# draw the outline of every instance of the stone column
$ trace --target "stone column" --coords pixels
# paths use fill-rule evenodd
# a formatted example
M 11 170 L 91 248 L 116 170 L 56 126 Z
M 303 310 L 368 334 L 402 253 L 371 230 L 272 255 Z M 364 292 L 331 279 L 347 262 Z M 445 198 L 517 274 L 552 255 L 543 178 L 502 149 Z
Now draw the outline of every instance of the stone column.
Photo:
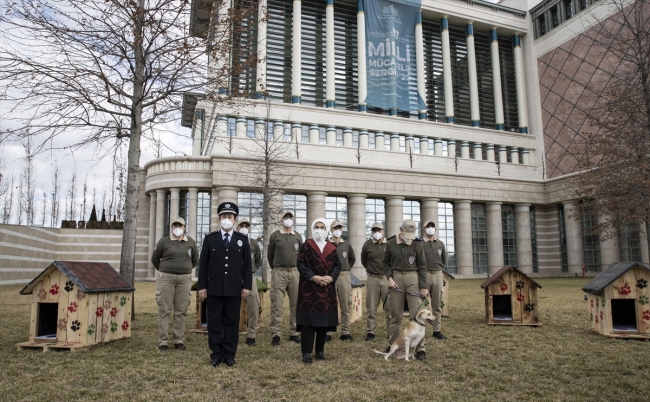
M 482 149 L 482 144 L 480 143 L 475 143 L 473 148 L 474 154 L 474 159 L 477 160 L 483 160 Z
M 343 129 L 343 146 L 346 147 L 351 148 L 353 144 L 353 135 L 351 127 L 347 127 Z
M 147 263 L 148 261 L 148 277 L 151 278 L 155 276 L 155 269 L 151 261 L 151 257 L 155 249 L 156 244 L 159 239 L 156 236 L 156 229 L 157 223 L 156 219 L 157 199 L 157 193 L 153 191 L 149 192 L 150 202 L 150 206 L 149 229 L 149 245 Z
M 438 156 L 442 156 L 443 148 L 442 138 L 434 138 L 434 155 Z
M 293 0 L 293 20 L 292 43 L 292 103 L 295 104 L 301 104 L 301 59 L 302 61 L 301 52 L 301 0 Z
M 359 148 L 364 149 L 368 149 L 369 147 L 368 131 L 364 129 L 359 131 Z
M 385 150 L 385 144 L 384 133 L 381 131 L 377 131 L 375 134 L 375 149 L 378 150 Z
M 452 82 L 451 57 L 449 34 L 448 16 L 444 15 L 441 19 L 441 35 L 442 45 L 443 67 L 444 98 L 445 102 L 445 118 L 447 123 L 454 123 L 453 85 Z
M 210 232 L 217 230 L 219 227 L 219 219 L 217 209 L 218 211 L 219 199 L 219 190 L 214 187 L 211 189 L 210 206 Z
M 494 162 L 495 160 L 494 144 L 487 144 L 486 151 L 486 158 L 489 162 L 490 161 Z
M 159 241 L 164 235 L 165 215 L 166 190 L 158 189 L 156 192 L 156 215 L 155 238 L 155 242 Z
M 405 138 L 405 152 L 408 153 L 415 153 L 415 149 L 414 145 L 415 143 L 413 135 L 407 135 Z
M 244 116 L 240 116 L 236 118 L 236 137 L 246 137 L 247 127 L 247 120 Z
M 326 145 L 332 146 L 336 146 L 336 138 L 337 136 L 336 127 L 332 126 L 327 126 L 326 131 Z
M 348 214 L 348 226 L 349 240 L 355 252 L 357 258 L 354 267 L 352 268 L 353 274 L 362 280 L 366 280 L 366 273 L 361 263 L 361 250 L 366 238 L 365 206 L 367 195 L 363 194 L 351 194 L 347 196 Z
M 192 147 L 192 156 L 198 156 L 202 155 L 203 135 L 203 118 L 204 114 L 203 110 L 196 110 L 195 114 L 194 125 L 192 132 L 192 140 L 193 138 Z
M 425 82 L 425 68 L 423 44 L 422 21 L 422 16 L 420 11 L 417 16 L 417 20 L 415 30 L 416 61 L 417 87 L 417 91 L 420 96 L 426 103 L 427 97 Z M 427 116 L 427 111 L 426 108 L 418 111 L 418 118 L 421 120 L 426 120 Z
M 452 139 L 451 138 L 448 142 L 448 157 L 453 158 L 457 157 L 456 156 L 456 141 Z
M 265 98 L 264 92 L 267 90 L 266 77 L 267 47 L 267 18 L 259 18 L 257 27 L 258 27 L 257 49 L 258 57 L 256 86 L 256 98 L 260 99 Z M 263 16 L 267 14 L 267 0 L 258 0 L 258 15 Z
M 515 207 L 515 221 L 516 233 L 517 255 L 517 264 L 520 270 L 527 274 L 533 274 L 532 242 L 531 237 L 530 214 L 530 204 L 517 204 Z
M 320 136 L 319 126 L 316 124 L 310 124 L 309 127 L 309 143 L 312 144 L 319 144 L 319 140 Z
M 507 150 L 506 146 L 499 146 L 499 161 L 502 165 L 503 164 L 507 163 Z
M 461 144 L 461 157 L 465 159 L 469 159 L 470 158 L 469 147 L 469 142 L 465 141 L 462 141 Z
M 642 263 L 646 265 L 650 264 L 650 252 L 649 247 L 650 239 L 648 239 L 647 230 L 644 224 L 640 224 L 639 227 L 640 242 L 641 250 L 641 255 Z
M 318 218 L 325 218 L 325 202 L 327 194 L 326 192 L 319 192 L 307 192 L 307 237 L 310 238 L 312 237 L 311 230 L 311 225 L 314 220 Z
M 198 243 L 200 239 L 197 239 L 197 223 L 198 201 L 198 188 L 188 188 L 189 197 L 188 202 L 189 202 L 188 215 L 188 222 L 186 222 L 186 233 Z
M 568 270 L 570 274 L 582 275 L 582 266 L 584 263 L 584 258 L 583 241 L 581 231 L 581 224 L 580 220 L 576 220 L 572 216 L 578 214 L 578 208 L 574 201 L 563 201 L 564 209 L 566 236 L 568 264 Z
M 473 261 L 472 238 L 471 215 L 471 201 L 467 200 L 458 200 L 454 202 L 455 238 L 456 243 L 455 245 L 457 269 L 458 274 L 467 277 L 473 275 Z
M 519 123 L 519 133 L 528 133 L 527 104 L 526 100 L 524 67 L 520 34 L 516 32 L 513 36 L 513 47 L 515 70 L 516 86 Z
M 429 148 L 428 137 L 420 137 L 420 153 L 423 154 L 428 155 L 429 152 Z
M 217 187 L 218 193 L 219 203 L 218 205 L 225 202 L 229 202 L 237 204 L 238 198 L 239 188 L 233 187 L 224 186 L 222 187 Z
M 267 134 L 267 128 L 266 121 L 262 119 L 256 119 L 254 125 L 254 134 L 255 138 L 257 138 L 264 139 Z
M 216 132 L 216 136 L 218 136 L 222 137 L 227 135 L 227 126 L 228 120 L 226 116 L 218 116 L 217 119 Z
M 396 152 L 400 152 L 400 138 L 398 133 L 391 133 L 390 136 L 390 150 Z
M 466 22 L 467 56 L 469 75 L 470 106 L 471 126 L 476 127 L 480 127 L 480 114 L 478 94 L 478 83 L 475 51 L 473 29 L 473 21 Z
M 511 163 L 515 164 L 519 164 L 519 155 L 518 148 L 516 147 L 512 147 L 510 151 L 511 157 Z
M 334 0 L 326 0 L 326 108 L 335 108 L 335 70 L 334 25 Z
M 530 159 L 529 152 L 530 152 L 528 148 L 522 148 L 521 156 L 522 162 L 522 164 L 527 165 L 531 164 L 530 163 Z
M 495 128 L 498 130 L 505 130 L 502 94 L 502 88 L 500 70 L 500 63 L 498 39 L 498 32 L 496 27 L 493 27 L 490 31 L 491 54 L 492 66 L 493 89 L 495 110 Z
M 170 204 L 169 215 L 170 221 L 175 218 L 179 216 L 180 202 L 179 204 L 180 189 L 178 188 L 170 188 Z
M 299 122 L 293 122 L 292 125 L 292 142 L 295 143 L 301 143 L 302 141 L 302 124 Z
M 618 233 L 616 233 L 609 239 L 600 241 L 601 256 L 602 270 L 604 270 L 608 267 L 610 263 L 615 262 L 621 262 L 620 254 L 619 241 Z M 609 219 L 604 219 L 598 223 L 603 223 L 603 221 L 607 221 Z
M 429 220 L 434 222 L 438 231 L 438 208 L 439 198 L 426 198 L 421 200 L 421 214 L 422 228 L 424 228 L 424 222 L 429 221 Z
M 358 78 L 358 111 L 365 113 L 367 110 L 367 105 L 365 101 L 367 94 L 366 67 L 366 57 L 358 57 L 358 66 L 357 70 Z M 362 1 L 357 1 L 357 55 L 366 55 L 365 21 L 365 16 Z
M 486 204 L 487 241 L 488 245 L 488 271 L 491 276 L 493 274 L 503 267 L 504 263 L 503 252 L 503 231 L 502 227 L 501 202 L 490 202 Z
M 386 199 L 386 228 L 385 232 L 387 238 L 398 234 L 400 228 L 403 221 L 403 206 L 404 196 L 387 196 Z
M 284 125 L 283 121 L 279 120 L 275 120 L 273 124 L 273 136 L 274 140 L 281 140 L 282 142 L 284 135 Z

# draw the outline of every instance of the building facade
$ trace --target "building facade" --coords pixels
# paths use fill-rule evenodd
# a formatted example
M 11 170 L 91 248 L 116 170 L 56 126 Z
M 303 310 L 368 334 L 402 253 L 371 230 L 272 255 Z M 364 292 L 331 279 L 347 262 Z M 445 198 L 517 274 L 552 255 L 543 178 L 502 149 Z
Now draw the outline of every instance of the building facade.
M 460 278 L 484 277 L 507 265 L 516 265 L 524 274 L 536 276 L 573 276 L 581 274 L 583 264 L 589 274 L 599 272 L 611 262 L 624 260 L 649 262 L 648 243 L 639 227 L 604 242 L 588 230 L 598 219 L 587 215 L 576 218 L 579 200 L 573 199 L 569 181 L 576 161 L 566 150 L 586 122 L 578 113 L 587 107 L 587 89 L 602 72 L 613 73 L 586 40 L 617 11 L 605 0 L 548 0 L 525 10 L 510 7 L 528 3 L 504 0 L 499 5 L 480 1 L 424 0 L 416 28 L 417 87 L 425 96 L 428 109 L 409 112 L 378 109 L 366 104 L 366 73 L 374 67 L 366 65 L 363 2 L 336 0 L 259 0 L 259 9 L 270 17 L 249 21 L 249 30 L 236 39 L 232 59 L 254 51 L 261 57 L 257 65 L 235 76 L 219 91 L 251 94 L 248 98 L 225 105 L 215 104 L 194 93 L 186 95 L 182 123 L 193 131 L 192 157 L 155 159 L 144 165 L 138 220 L 138 246 L 151 253 L 157 240 L 167 234 L 170 216 L 184 216 L 191 237 L 199 239 L 217 227 L 216 205 L 226 201 L 239 203 L 241 214 L 253 220 L 253 236 L 261 236 L 262 187 L 258 176 L 264 165 L 264 147 L 273 147 L 274 174 L 286 179 L 271 205 L 294 211 L 297 229 L 307 238 L 309 222 L 318 217 L 343 220 L 347 237 L 358 251 L 368 236 L 373 221 L 384 221 L 388 237 L 396 234 L 403 219 L 437 221 L 439 238 L 447 245 L 450 257 L 448 270 Z M 138 254 L 136 277 L 153 277 L 154 269 L 143 252 Z M 353 273 L 365 279 L 365 272 L 358 261 Z M 228 60 L 210 60 L 211 67 L 217 68 Z M 202 14 L 197 12 L 192 23 L 198 24 Z

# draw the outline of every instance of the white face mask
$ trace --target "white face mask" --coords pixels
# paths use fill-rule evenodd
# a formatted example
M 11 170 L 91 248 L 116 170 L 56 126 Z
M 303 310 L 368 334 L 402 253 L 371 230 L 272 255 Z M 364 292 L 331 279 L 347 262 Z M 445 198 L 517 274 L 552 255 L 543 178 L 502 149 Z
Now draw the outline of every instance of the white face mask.
M 342 234 L 342 231 L 337 229 L 336 231 L 335 229 L 332 233 L 335 238 L 340 238 Z
M 183 235 L 184 231 L 182 228 L 174 228 L 173 231 L 172 231 L 175 237 L 181 237 Z
M 248 235 L 249 232 L 248 229 L 249 228 L 243 227 L 239 230 L 240 233 L 244 235 Z
M 293 220 L 291 219 L 285 219 L 283 222 L 284 226 L 287 228 L 291 228 L 293 225 Z
M 233 223 L 231 220 L 227 219 L 221 219 L 220 223 L 223 230 L 229 230 L 233 227 Z
M 430 236 L 433 236 L 435 234 L 436 230 L 435 228 L 429 227 L 427 228 L 426 229 L 426 234 Z
M 402 239 L 407 246 L 410 246 L 413 242 L 413 240 L 412 239 L 408 239 L 403 236 L 402 235 Z
M 315 229 L 312 231 L 313 239 L 316 241 L 321 241 L 325 240 L 325 234 L 326 234 L 325 230 L 319 229 Z
M 376 232 L 373 232 L 372 237 L 376 240 L 378 241 L 382 239 L 383 235 L 380 231 Z

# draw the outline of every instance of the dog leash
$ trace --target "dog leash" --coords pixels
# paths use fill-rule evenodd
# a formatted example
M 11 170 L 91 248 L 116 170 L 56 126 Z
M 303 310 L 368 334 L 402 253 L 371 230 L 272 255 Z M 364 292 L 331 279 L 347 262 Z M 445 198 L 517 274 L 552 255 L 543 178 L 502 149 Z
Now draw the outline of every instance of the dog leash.
M 424 307 L 428 307 L 429 303 L 425 296 L 421 294 L 407 291 L 397 288 L 393 289 L 390 289 L 390 290 L 398 292 L 407 294 L 412 296 L 421 298 L 422 302 L 418 308 L 418 311 Z M 389 291 L 384 302 L 384 310 L 386 310 L 386 306 L 389 305 L 390 301 L 390 291 Z

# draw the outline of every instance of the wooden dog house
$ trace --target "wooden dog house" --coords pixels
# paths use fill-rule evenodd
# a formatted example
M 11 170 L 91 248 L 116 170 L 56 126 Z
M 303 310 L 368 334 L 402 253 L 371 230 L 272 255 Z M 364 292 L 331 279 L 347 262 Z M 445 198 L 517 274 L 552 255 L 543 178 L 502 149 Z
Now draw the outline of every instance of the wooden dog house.
M 19 351 L 28 348 L 42 348 L 44 352 L 50 349 L 69 349 L 73 351 L 96 344 L 131 337 L 131 314 L 134 288 L 108 263 L 67 261 L 55 261 L 19 292 L 24 295 L 32 294 L 31 317 L 29 341 L 15 345 Z
M 486 319 L 489 325 L 517 325 L 540 326 L 538 318 L 537 289 L 542 287 L 514 266 L 504 266 L 479 286 L 485 290 L 485 300 Z
M 619 262 L 610 264 L 606 270 L 602 272 L 581 289 L 587 293 L 590 326 L 591 330 L 606 336 L 614 337 L 650 339 L 650 293 L 648 286 L 650 279 L 650 268 L 637 262 Z
M 364 283 L 356 277 L 350 273 L 351 280 L 352 294 L 352 304 L 350 314 L 350 323 L 353 323 L 357 321 L 362 318 L 362 309 L 363 291 Z

